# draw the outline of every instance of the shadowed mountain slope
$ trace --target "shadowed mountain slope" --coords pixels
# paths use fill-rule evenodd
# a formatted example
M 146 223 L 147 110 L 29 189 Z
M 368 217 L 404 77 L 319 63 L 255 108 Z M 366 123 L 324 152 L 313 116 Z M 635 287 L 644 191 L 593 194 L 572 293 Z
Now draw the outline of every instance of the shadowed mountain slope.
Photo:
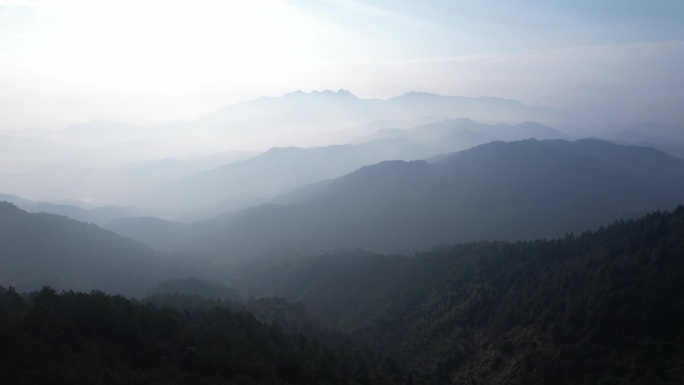
M 158 253 L 139 243 L 102 229 L 95 225 L 83 223 L 61 216 L 41 213 L 35 214 L 28 213 L 7 202 L 0 202 L 0 263 L 3 267 L 0 271 L 0 285 L 14 285 L 18 290 L 35 290 L 47 284 L 57 289 L 70 289 L 87 291 L 96 289 L 133 296 L 145 295 L 157 282 L 175 275 L 176 269 L 169 259 L 165 259 Z
M 296 147 L 274 148 L 253 158 L 197 174 L 168 185 L 149 198 L 147 205 L 167 211 L 191 212 L 206 217 L 224 211 L 239 209 L 262 203 L 297 187 L 325 179 L 338 177 L 365 165 L 392 159 L 418 159 L 434 155 L 436 151 L 403 138 L 378 140 L 358 145 L 339 145 L 306 149 Z
M 439 383 L 466 384 L 478 383 L 497 384 L 583 384 L 614 383 L 677 384 L 684 373 L 684 307 L 681 300 L 684 290 L 684 205 L 672 212 L 655 212 L 637 220 L 619 221 L 597 231 L 587 231 L 552 241 L 506 242 L 478 242 L 436 249 L 410 257 L 380 255 L 358 251 L 350 251 L 283 263 L 266 264 L 245 270 L 234 284 L 247 294 L 280 296 L 303 302 L 314 315 L 381 351 L 394 353 L 401 364 L 423 378 L 438 372 L 443 376 Z
M 236 258 L 252 255 L 290 252 L 294 250 L 315 250 L 356 247 L 374 250 L 410 252 L 438 245 L 483 239 L 502 240 L 549 238 L 609 223 L 617 218 L 632 218 L 652 210 L 676 207 L 684 193 L 684 161 L 650 149 L 618 146 L 607 142 L 584 140 L 575 142 L 526 140 L 512 143 L 495 142 L 443 157 L 433 163 L 392 161 L 365 167 L 343 177 L 311 187 L 299 197 L 293 193 L 288 198 L 289 205 L 263 205 L 225 215 L 208 221 L 191 224 L 187 231 L 198 236 L 184 245 L 182 249 L 224 254 Z M 145 233 L 127 234 L 144 241 Z

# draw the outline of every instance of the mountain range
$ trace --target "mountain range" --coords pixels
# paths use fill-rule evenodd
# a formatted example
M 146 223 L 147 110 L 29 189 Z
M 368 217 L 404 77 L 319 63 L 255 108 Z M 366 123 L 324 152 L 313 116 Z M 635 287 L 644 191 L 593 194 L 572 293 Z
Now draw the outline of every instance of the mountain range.
M 352 144 L 305 148 L 296 147 L 274 148 L 252 157 L 243 152 L 222 154 L 213 161 L 225 162 L 220 167 L 207 168 L 211 162 L 194 159 L 181 160 L 170 158 L 124 164 L 110 169 L 80 166 L 55 165 L 22 173 L 0 175 L 0 182 L 5 192 L 35 200 L 49 201 L 73 199 L 112 205 L 132 205 L 146 208 L 150 213 L 167 218 L 199 219 L 209 217 L 220 212 L 240 209 L 262 203 L 302 185 L 341 176 L 363 166 L 386 160 L 415 160 L 464 149 L 494 140 L 518 140 L 530 138 L 549 139 L 569 138 L 566 134 L 541 124 L 528 122 L 512 126 L 501 124 L 494 126 L 475 122 L 469 119 L 459 118 L 423 125 L 408 129 L 380 129 L 373 134 L 357 137 Z
M 264 97 L 237 103 L 185 122 L 172 122 L 150 127 L 100 120 L 75 125 L 59 130 L 33 129 L 1 132 L 0 143 L 0 192 L 42 202 L 80 201 L 99 206 L 137 206 L 156 216 L 187 221 L 208 218 L 223 211 L 241 209 L 270 200 L 304 184 L 341 176 L 359 167 L 387 160 L 415 160 L 466 149 L 496 140 L 511 141 L 533 138 L 575 140 L 589 132 L 617 143 L 653 147 L 677 156 L 684 155 L 683 129 L 650 122 L 628 127 L 597 127 L 577 116 L 548 108 L 529 106 L 513 100 L 490 97 L 462 97 L 413 92 L 385 100 L 360 98 L 345 90 L 306 93 L 299 91 L 276 97 Z
M 115 219 L 129 217 L 140 217 L 150 213 L 134 206 L 109 206 L 93 207 L 75 202 L 75 204 L 63 203 L 52 203 L 27 200 L 16 196 L 4 194 L 0 194 L 0 201 L 4 201 L 12 204 L 23 210 L 33 213 L 43 213 L 61 215 L 77 221 L 102 225 L 110 222 Z
M 275 146 L 316 146 L 338 144 L 343 140 L 339 131 L 351 128 L 346 135 L 352 135 L 365 126 L 370 134 L 373 129 L 394 127 L 400 121 L 404 125 L 414 125 L 448 119 L 465 117 L 489 123 L 537 121 L 543 124 L 557 125 L 571 118 L 566 114 L 543 108 L 527 106 L 516 101 L 490 97 L 477 98 L 420 93 L 410 93 L 385 100 L 360 98 L 345 90 L 306 93 L 299 91 L 276 97 L 263 97 L 237 103 L 185 122 L 170 122 L 156 126 L 141 126 L 111 121 L 99 120 L 73 125 L 59 130 L 34 129 L 3 131 L 3 135 L 15 138 L 40 139 L 56 146 L 70 146 L 84 150 L 97 150 L 101 163 L 105 158 L 118 163 L 174 157 L 179 158 L 225 151 L 250 149 L 262 151 Z M 16 163 L 23 160 L 18 151 L 12 160 Z
M 153 289 L 156 282 L 178 276 L 182 263 L 165 256 L 139 243 L 103 229 L 93 224 L 88 224 L 57 215 L 41 213 L 28 213 L 7 202 L 0 202 L 0 262 L 2 266 L 0 273 L 0 286 L 12 286 L 21 291 L 37 290 L 46 284 L 58 290 L 75 290 L 87 292 L 96 289 L 131 296 L 143 296 Z
M 0 263 L 0 337 L 4 342 L 0 365 L 9 379 L 20 378 L 36 384 L 49 377 L 77 383 L 85 371 L 90 382 L 101 378 L 103 372 L 113 384 L 121 378 L 167 382 L 180 378 L 193 383 L 231 383 L 236 373 L 247 373 L 258 382 L 264 372 L 273 374 L 272 383 L 308 382 L 315 373 L 331 383 L 472 383 L 473 378 L 485 383 L 570 384 L 619 383 L 673 384 L 681 380 L 684 329 L 683 286 L 684 205 L 671 212 L 655 212 L 635 220 L 620 220 L 594 231 L 584 231 L 548 241 L 478 242 L 443 247 L 409 256 L 376 254 L 357 250 L 325 253 L 314 257 L 250 263 L 221 278 L 233 288 L 195 279 L 171 279 L 158 286 L 153 297 L 138 301 L 93 290 L 89 294 L 45 288 L 22 296 L 18 291 L 43 283 L 87 291 L 91 287 L 132 295 L 170 277 L 167 257 L 104 230 L 55 215 L 27 213 L 7 203 L 0 203 Z M 268 296 L 246 302 L 247 313 L 237 304 L 217 298 L 201 298 L 195 290 L 233 298 L 234 288 L 251 298 Z M 326 337 L 339 341 L 333 349 L 322 340 Z M 176 275 L 189 273 L 175 268 Z
M 676 384 L 684 373 L 681 358 L 684 353 L 684 309 L 681 303 L 684 283 L 684 205 L 671 212 L 656 212 L 635 220 L 619 220 L 596 231 L 587 231 L 547 241 L 490 242 L 482 241 L 443 247 L 409 256 L 382 255 L 355 250 L 337 252 L 286 262 L 256 264 L 243 269 L 232 282 L 247 295 L 283 298 L 302 304 L 325 324 L 348 333 L 355 339 L 384 354 L 393 355 L 400 368 L 411 370 L 426 383 L 463 384 L 587 384 L 613 383 Z
M 573 142 L 559 140 L 504 142 L 494 142 L 426 161 L 388 161 L 364 167 L 341 177 L 300 188 L 271 203 L 229 213 L 214 218 L 185 225 L 131 218 L 112 221 L 108 228 L 161 249 L 217 253 L 233 258 L 356 247 L 373 250 L 410 253 L 437 245 L 485 239 L 504 240 L 550 238 L 607 224 L 616 218 L 632 218 L 653 210 L 674 208 L 684 195 L 684 161 L 650 148 L 617 145 L 602 141 L 586 139 Z
M 151 126 L 96 120 L 59 129 L 0 130 L 0 383 L 16 383 L 369 384 L 415 385 L 442 384 L 682 384 L 684 370 L 684 128 L 652 122 L 621 126 L 605 123 L 612 112 L 585 105 L 563 109 L 530 105 L 504 98 L 448 96 L 416 91 L 386 99 L 364 99 L 344 89 L 283 94 L 239 102 L 192 119 Z

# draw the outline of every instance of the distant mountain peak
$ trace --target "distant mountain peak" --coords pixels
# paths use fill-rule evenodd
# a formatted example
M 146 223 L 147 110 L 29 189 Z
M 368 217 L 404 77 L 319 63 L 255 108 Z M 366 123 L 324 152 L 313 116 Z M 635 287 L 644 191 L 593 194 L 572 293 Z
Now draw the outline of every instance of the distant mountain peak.
M 311 97 L 322 96 L 339 98 L 343 97 L 348 98 L 358 98 L 348 90 L 344 89 L 340 89 L 336 91 L 326 89 L 321 91 L 317 90 L 314 90 L 308 93 L 304 91 L 300 90 L 284 94 L 282 98 L 290 98 Z

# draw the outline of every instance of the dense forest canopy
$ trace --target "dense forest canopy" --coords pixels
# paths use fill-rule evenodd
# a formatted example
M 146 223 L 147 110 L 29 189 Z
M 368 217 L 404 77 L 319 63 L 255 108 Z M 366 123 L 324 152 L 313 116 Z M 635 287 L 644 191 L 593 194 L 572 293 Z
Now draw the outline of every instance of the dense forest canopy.
M 402 364 L 421 373 L 450 373 L 456 383 L 509 383 L 516 380 L 526 383 L 678 383 L 684 373 L 684 308 L 681 301 L 684 292 L 684 207 L 680 206 L 673 212 L 656 212 L 637 220 L 619 221 L 606 227 L 549 241 L 503 242 L 481 242 L 443 247 L 411 257 L 352 252 L 333 254 L 295 262 L 252 268 L 237 285 L 247 292 L 277 295 L 301 301 L 324 321 L 381 351 L 392 352 Z
M 195 278 L 167 281 L 147 300 L 137 301 L 96 291 L 86 294 L 68 291 L 59 293 L 49 288 L 23 296 L 10 287 L 0 289 L 0 338 L 4 348 L 0 355 L 3 374 L 17 383 L 44 383 L 46 378 L 83 384 L 100 377 L 104 383 L 128 382 L 221 383 L 309 383 L 321 380 L 333 383 L 468 383 L 504 384 L 517 381 L 532 384 L 620 384 L 625 383 L 678 384 L 684 374 L 684 237 L 684 205 L 671 212 L 655 212 L 637 220 L 618 221 L 611 225 L 558 239 L 517 242 L 480 242 L 441 247 L 409 257 L 351 251 L 295 260 L 252 264 L 234 275 L 230 288 Z
M 0 288 L 0 338 L 3 348 L 0 352 L 0 374 L 3 384 L 47 384 L 51 383 L 88 384 L 138 384 L 161 383 L 198 384 L 362 383 L 369 384 L 384 383 L 383 359 L 367 351 L 344 345 L 332 346 L 313 338 L 286 333 L 276 322 L 269 325 L 260 322 L 250 313 L 234 311 L 226 306 L 217 306 L 204 310 L 192 307 L 182 310 L 156 306 L 149 302 L 139 302 L 94 291 L 89 294 L 70 292 L 58 293 L 47 287 L 24 298 L 11 288 Z

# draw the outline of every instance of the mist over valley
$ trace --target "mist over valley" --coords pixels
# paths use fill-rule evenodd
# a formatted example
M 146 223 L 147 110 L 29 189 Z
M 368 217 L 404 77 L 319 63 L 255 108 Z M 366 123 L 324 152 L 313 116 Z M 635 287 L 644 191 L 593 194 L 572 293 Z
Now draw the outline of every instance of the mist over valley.
M 5 384 L 352 384 L 356 385 L 525 384 L 681 384 L 684 377 L 684 31 L 684 4 L 670 1 L 579 2 L 410 2 L 281 0 L 169 2 L 156 1 L 0 0 L 0 383 Z

